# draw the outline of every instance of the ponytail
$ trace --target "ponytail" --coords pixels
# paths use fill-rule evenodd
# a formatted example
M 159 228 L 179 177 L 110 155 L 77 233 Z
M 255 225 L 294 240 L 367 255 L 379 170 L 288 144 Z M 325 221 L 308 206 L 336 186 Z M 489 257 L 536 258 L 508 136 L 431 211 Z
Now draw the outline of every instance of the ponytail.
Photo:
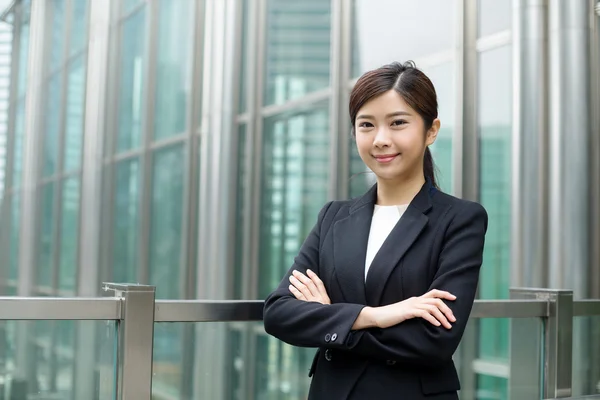
M 423 170 L 425 178 L 430 181 L 432 186 L 439 189 L 436 179 L 435 168 L 435 164 L 429 147 L 427 147 L 425 151 L 424 157 Z

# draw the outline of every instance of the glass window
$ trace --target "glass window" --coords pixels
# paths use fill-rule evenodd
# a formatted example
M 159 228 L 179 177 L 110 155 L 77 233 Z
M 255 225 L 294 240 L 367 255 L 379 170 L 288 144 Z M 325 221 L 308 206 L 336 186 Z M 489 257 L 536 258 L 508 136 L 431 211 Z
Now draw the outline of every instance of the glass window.
M 122 5 L 122 14 L 124 15 L 130 12 L 137 6 L 142 3 L 146 1 L 147 0 L 125 0 L 121 3 Z
M 64 43 L 65 39 L 64 32 L 67 18 L 66 11 L 66 0 L 53 0 L 47 3 L 50 7 L 51 21 L 51 25 L 49 26 L 50 32 L 50 36 L 52 45 L 48 47 L 49 57 L 48 72 L 53 72 L 60 68 L 63 61 L 64 54 Z
M 478 125 L 480 145 L 480 200 L 488 212 L 489 222 L 483 259 L 483 266 L 480 277 L 480 297 L 486 299 L 502 299 L 508 297 L 510 267 L 511 203 L 511 189 L 512 105 L 511 46 L 507 46 L 481 53 L 479 57 L 478 100 Z M 480 326 L 480 356 L 489 358 L 508 357 L 508 324 L 502 320 L 482 320 Z
M 59 269 L 59 289 L 75 291 L 76 283 L 78 261 L 77 257 L 78 253 L 80 192 L 80 187 L 79 178 L 68 178 L 63 182 L 61 226 L 61 242 Z
M 484 36 L 511 29 L 512 21 L 512 1 L 484 0 L 478 0 L 478 37 Z
M 452 138 L 454 133 L 455 117 L 455 108 L 454 63 L 446 63 L 439 65 L 423 69 L 423 71 L 430 79 L 433 83 L 438 97 L 438 117 L 441 122 L 441 127 L 434 145 L 430 146 L 437 169 L 437 174 L 438 184 L 441 190 L 447 193 L 452 193 L 452 174 L 453 170 L 452 155 Z
M 184 150 L 182 144 L 157 151 L 153 159 L 153 166 L 151 240 L 149 249 L 150 271 L 150 283 L 157 286 L 156 296 L 160 298 L 177 298 L 181 296 L 180 289 L 180 272 L 182 248 L 182 216 L 183 200 Z
M 72 22 L 70 39 L 70 55 L 73 55 L 84 48 L 86 45 L 88 34 L 88 15 L 87 17 L 88 0 L 73 0 L 72 7 Z
M 138 282 L 137 275 L 138 265 L 139 197 L 140 190 L 139 185 L 139 159 L 121 161 L 116 166 L 114 217 L 113 222 L 113 278 L 114 282 L 133 283 Z
M 280 104 L 293 99 L 301 97 L 309 93 L 329 86 L 330 62 L 331 10 L 331 2 L 320 0 L 304 0 L 300 2 L 295 2 L 287 0 L 268 0 L 267 5 L 266 72 L 265 105 Z
M 249 261 L 247 255 L 244 251 L 244 232 L 249 220 L 245 207 L 245 197 L 250 185 L 251 171 L 246 166 L 249 155 L 247 151 L 248 147 L 247 128 L 245 124 L 239 126 L 238 131 L 237 156 L 237 171 L 236 175 L 237 183 L 236 199 L 235 234 L 235 254 L 236 254 L 233 278 L 234 280 L 234 298 L 242 299 L 244 295 L 244 281 L 243 283 L 244 272 L 251 267 L 245 264 Z
M 259 258 L 260 274 L 259 297 L 264 298 L 277 286 L 287 270 L 291 265 L 302 243 L 316 222 L 318 213 L 326 202 L 329 182 L 329 114 L 326 102 L 307 112 L 272 117 L 265 120 L 262 148 L 262 195 L 260 221 L 260 254 Z
M 194 2 L 189 0 L 179 0 L 175 2 L 171 0 L 161 0 L 159 4 L 158 19 L 158 44 L 156 74 L 155 110 L 154 115 L 155 138 L 160 139 L 186 132 L 187 106 L 190 91 L 192 88 L 191 63 L 193 52 L 192 18 L 194 7 Z
M 44 148 L 44 158 L 43 177 L 51 176 L 56 173 L 58 166 L 58 157 L 60 121 L 60 109 L 62 102 L 62 95 L 61 74 L 57 73 L 51 77 L 47 84 L 45 120 L 43 144 Z
M 426 56 L 446 50 L 451 50 L 454 44 L 456 4 L 454 0 L 354 0 L 354 13 L 352 59 L 352 74 L 355 78 L 367 71 L 395 61 L 417 60 Z
M 10 198 L 11 212 L 10 244 L 10 254 L 9 277 L 10 280 L 16 281 L 19 274 L 19 268 L 18 264 L 19 258 L 20 229 L 20 196 L 14 195 Z
M 18 101 L 15 118 L 15 122 L 13 152 L 13 168 L 12 187 L 19 187 L 21 184 L 23 160 L 24 133 L 25 115 L 25 98 Z
M 54 207 L 55 199 L 54 195 L 55 189 L 55 182 L 50 182 L 41 187 L 41 211 L 40 215 L 41 227 L 39 234 L 37 273 L 37 286 L 52 287 L 53 267 L 53 260 L 55 237 L 55 222 Z
M 67 171 L 80 168 L 81 164 L 84 129 L 85 95 L 86 83 L 86 78 L 84 54 L 72 61 L 68 71 L 68 83 L 66 104 L 64 158 L 64 170 Z
M 120 78 L 120 93 L 118 107 L 119 119 L 117 146 L 117 151 L 124 151 L 140 147 L 145 93 L 144 75 L 146 62 L 146 10 L 145 7 L 123 22 L 122 31 Z
M 240 74 L 240 89 L 238 103 L 238 113 L 245 113 L 247 109 L 247 99 L 248 87 L 250 80 L 246 73 L 248 64 L 248 51 L 252 51 L 255 49 L 248 49 L 249 44 L 248 42 L 248 38 L 250 34 L 249 29 L 249 7 L 248 0 L 242 0 L 242 16 L 241 39 L 241 51 Z
M 17 91 L 19 99 L 25 96 L 27 80 L 28 64 L 29 47 L 30 27 L 29 23 L 30 9 L 30 4 L 24 1 L 21 5 L 21 18 L 22 24 L 19 31 L 20 39 L 18 53 L 19 51 L 18 72 L 18 89 Z

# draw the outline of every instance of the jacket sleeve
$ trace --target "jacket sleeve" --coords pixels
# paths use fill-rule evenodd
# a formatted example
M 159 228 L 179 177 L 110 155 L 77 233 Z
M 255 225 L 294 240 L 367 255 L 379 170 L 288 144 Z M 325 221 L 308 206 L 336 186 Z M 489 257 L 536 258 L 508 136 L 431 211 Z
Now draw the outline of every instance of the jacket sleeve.
M 276 290 L 269 295 L 265 301 L 263 313 L 264 326 L 267 333 L 289 344 L 304 347 L 314 347 L 345 348 L 351 328 L 364 305 L 341 303 L 326 305 L 314 302 L 307 302 L 296 299 L 289 289 L 289 278 L 293 270 L 297 270 L 303 273 L 310 269 L 320 276 L 319 263 L 320 235 L 326 232 L 327 225 L 331 225 L 331 221 L 324 223 L 325 216 L 332 203 L 332 201 L 324 206 L 319 215 L 317 223 L 305 240 L 292 266 L 288 271 Z
M 368 329 L 352 332 L 347 343 L 347 349 L 356 354 L 371 357 L 394 360 L 401 363 L 409 363 L 424 366 L 439 366 L 450 361 L 464 333 L 476 294 L 487 226 L 487 214 L 484 208 L 476 203 L 468 203 L 455 216 L 445 235 L 445 243 L 440 254 L 438 270 L 429 289 L 437 289 L 447 291 L 455 295 L 457 300 L 447 303 L 456 318 L 450 330 L 442 326 L 438 327 L 421 318 L 414 318 L 387 329 Z

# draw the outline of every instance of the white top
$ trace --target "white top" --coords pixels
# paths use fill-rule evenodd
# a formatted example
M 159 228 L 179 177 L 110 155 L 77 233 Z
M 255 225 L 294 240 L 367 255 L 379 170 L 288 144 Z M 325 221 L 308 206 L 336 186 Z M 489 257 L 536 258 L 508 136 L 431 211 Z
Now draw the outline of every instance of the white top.
M 388 236 L 400 219 L 408 207 L 408 204 L 402 205 L 385 206 L 375 205 L 370 230 L 366 255 L 365 270 L 365 282 L 371 264 L 375 256 Z

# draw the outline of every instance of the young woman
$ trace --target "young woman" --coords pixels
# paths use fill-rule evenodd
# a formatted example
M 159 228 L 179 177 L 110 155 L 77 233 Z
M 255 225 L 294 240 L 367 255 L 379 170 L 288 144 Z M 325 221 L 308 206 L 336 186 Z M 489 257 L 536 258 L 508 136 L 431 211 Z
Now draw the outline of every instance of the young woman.
M 462 337 L 475 297 L 487 226 L 487 215 L 482 205 L 453 197 L 438 190 L 429 146 L 434 142 L 440 128 L 435 90 L 430 80 L 411 63 L 394 63 L 366 73 L 357 82 L 350 96 L 350 115 L 358 152 L 367 167 L 375 173 L 378 182 L 363 196 L 355 200 L 330 202 L 320 211 L 316 225 L 306 239 L 292 266 L 279 286 L 265 301 L 264 324 L 268 333 L 292 345 L 319 348 L 309 374 L 312 378 L 309 400 L 374 399 L 458 399 L 459 381 L 452 357 Z

